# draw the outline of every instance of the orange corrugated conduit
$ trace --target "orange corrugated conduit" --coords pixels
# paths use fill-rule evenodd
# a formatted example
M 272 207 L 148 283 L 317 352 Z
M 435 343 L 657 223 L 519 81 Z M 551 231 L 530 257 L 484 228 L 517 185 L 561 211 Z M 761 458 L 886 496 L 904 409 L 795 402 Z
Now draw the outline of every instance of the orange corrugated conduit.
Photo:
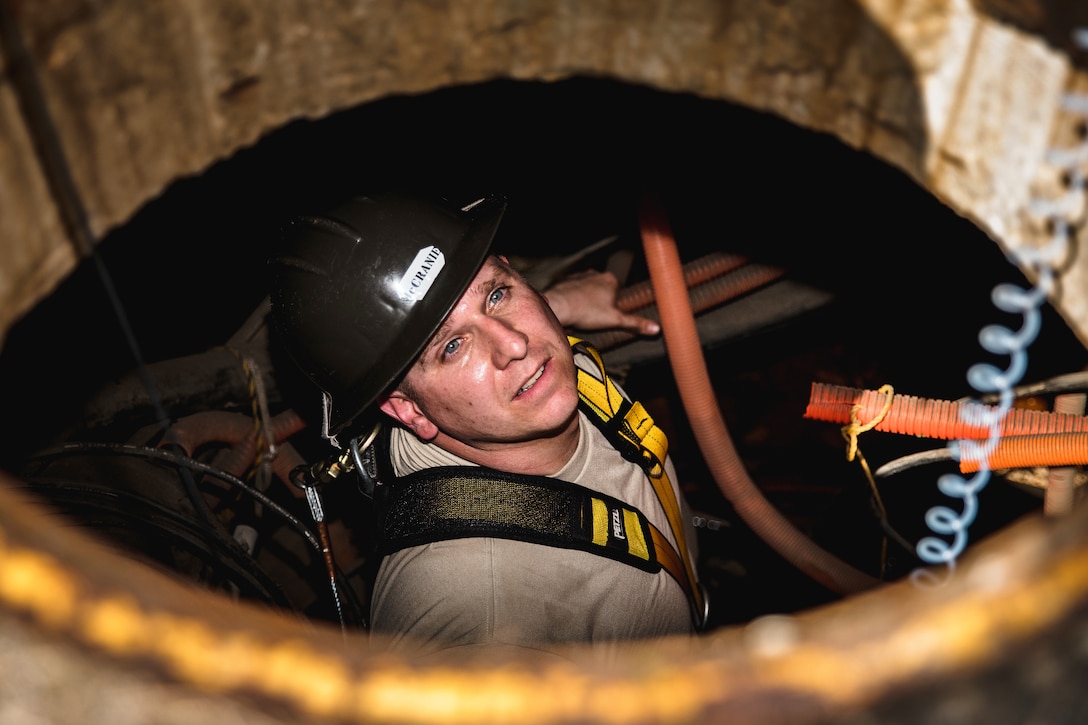
M 1076 466 L 1088 462 L 1088 433 L 1071 433 L 1044 434 L 1004 437 L 998 440 L 988 459 L 988 470 L 998 470 L 1012 468 L 1026 468 L 1040 466 Z M 959 463 L 960 471 L 964 473 L 977 472 L 980 468 L 980 461 L 964 458 Z
M 989 425 L 973 424 L 965 419 L 964 412 L 969 403 L 919 398 L 914 396 L 895 394 L 890 407 L 882 419 L 873 426 L 873 430 L 915 436 L 948 440 L 959 439 L 984 439 L 990 436 Z M 814 383 L 811 388 L 810 397 L 804 416 L 810 419 L 843 424 L 851 423 L 851 412 L 856 404 L 860 406 L 856 417 L 862 421 L 871 421 L 880 416 L 886 397 L 881 391 L 864 390 L 842 386 Z M 1009 410 L 1000 421 L 999 432 L 1002 437 L 1062 433 L 1088 433 L 1088 417 L 1069 413 L 1040 411 L 1017 408 Z M 995 408 L 974 403 L 980 412 L 994 413 Z
M 675 242 L 663 211 L 651 197 L 644 200 L 639 212 L 640 229 L 653 289 L 661 314 L 661 321 L 667 352 L 683 405 L 703 456 L 722 493 L 749 527 L 778 553 L 811 578 L 839 594 L 853 594 L 879 586 L 880 580 L 853 567 L 827 552 L 799 531 L 769 503 L 750 478 L 738 456 L 721 414 L 709 379 Z
M 992 470 L 1041 466 L 1073 466 L 1088 463 L 1088 416 L 1064 411 L 1060 406 L 1053 412 L 1015 408 L 1006 412 L 999 425 L 999 438 L 989 456 L 988 468 Z M 983 412 L 992 414 L 995 408 L 976 403 L 945 401 L 895 394 L 883 417 L 872 426 L 873 430 L 920 437 L 950 440 L 978 440 L 988 438 L 991 432 L 987 426 L 974 424 L 964 420 L 964 409 L 971 404 Z M 851 411 L 858 405 L 857 420 L 868 421 L 876 419 L 885 403 L 886 394 L 876 391 L 813 383 L 805 418 L 843 424 L 851 423 Z M 962 474 L 979 471 L 981 461 L 964 459 L 958 463 Z
M 748 259 L 739 255 L 717 252 L 705 256 L 683 265 L 682 273 L 685 286 L 691 288 L 740 268 L 748 264 Z M 631 285 L 618 292 L 615 303 L 622 311 L 630 312 L 652 304 L 654 300 L 653 290 L 651 281 L 643 281 Z
M 689 290 L 689 300 L 694 313 L 702 312 L 756 290 L 780 278 L 785 272 L 781 268 L 758 264 L 749 264 L 745 262 L 738 268 L 710 267 L 706 270 L 714 273 L 704 278 L 685 276 L 684 281 Z M 606 350 L 635 338 L 636 334 L 621 330 L 612 330 L 599 333 L 588 333 L 584 337 L 599 350 Z M 640 293 L 639 297 L 647 297 L 651 302 L 635 307 L 627 307 L 620 304 L 620 298 L 624 296 L 625 290 L 617 295 L 617 305 L 626 311 L 637 311 L 640 315 L 660 321 L 658 306 L 652 303 L 653 295 L 651 286 L 645 296 Z M 639 283 L 625 289 L 630 290 L 647 283 Z

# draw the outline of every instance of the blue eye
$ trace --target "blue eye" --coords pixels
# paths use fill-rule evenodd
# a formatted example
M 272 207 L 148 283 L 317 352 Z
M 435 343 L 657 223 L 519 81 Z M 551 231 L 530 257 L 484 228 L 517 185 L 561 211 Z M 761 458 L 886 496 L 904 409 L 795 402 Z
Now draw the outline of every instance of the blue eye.
M 491 292 L 489 299 L 489 303 L 492 305 L 496 304 L 503 299 L 506 295 L 507 287 L 499 287 Z
M 459 348 L 461 344 L 461 339 L 454 339 L 447 343 L 443 350 L 443 356 L 449 356 L 455 353 Z

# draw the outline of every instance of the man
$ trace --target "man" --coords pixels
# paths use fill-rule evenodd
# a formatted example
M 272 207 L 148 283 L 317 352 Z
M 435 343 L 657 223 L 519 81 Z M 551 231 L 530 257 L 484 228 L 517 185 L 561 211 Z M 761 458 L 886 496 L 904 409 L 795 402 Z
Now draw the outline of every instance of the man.
M 322 389 L 326 406 L 325 435 L 337 445 L 344 436 L 356 447 L 379 410 L 391 423 L 385 436 L 368 436 L 364 448 L 379 458 L 378 477 L 389 493 L 382 533 L 388 541 L 372 595 L 371 628 L 377 644 L 425 655 L 447 654 L 468 648 L 558 650 L 568 644 L 590 642 L 604 646 L 628 640 L 694 632 L 706 612 L 694 573 L 694 534 L 660 432 L 640 407 L 632 408 L 608 382 L 595 353 L 569 340 L 563 325 L 584 329 L 620 327 L 653 334 L 654 322 L 616 310 L 614 276 L 582 277 L 553 287 L 545 300 L 504 258 L 488 254 L 506 202 L 490 198 L 460 210 L 400 195 L 355 198 L 324 216 L 298 220 L 288 236 L 288 249 L 274 261 L 273 325 L 304 372 Z M 539 514 L 525 500 L 566 512 L 539 530 L 523 523 Z M 608 436 L 613 411 L 638 413 L 623 439 Z M 556 523 L 570 512 L 580 530 L 570 535 Z M 589 401 L 604 395 L 604 413 Z M 435 509 L 460 511 L 457 515 L 434 516 Z

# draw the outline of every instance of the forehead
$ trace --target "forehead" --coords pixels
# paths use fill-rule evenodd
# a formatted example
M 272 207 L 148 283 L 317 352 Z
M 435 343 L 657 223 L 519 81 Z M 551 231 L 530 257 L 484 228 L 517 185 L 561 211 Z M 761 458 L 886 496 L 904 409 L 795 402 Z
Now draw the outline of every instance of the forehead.
M 487 258 L 454 306 L 435 336 L 439 336 L 442 331 L 449 325 L 450 319 L 456 312 L 459 306 L 479 296 L 488 294 L 501 283 L 508 283 L 510 276 L 510 270 L 499 260 L 492 256 Z
M 474 278 L 454 306 L 451 312 L 425 345 L 416 364 L 422 364 L 426 353 L 439 341 L 444 340 L 454 323 L 454 318 L 459 306 L 470 302 L 475 299 L 489 294 L 500 285 L 518 281 L 520 277 L 510 267 L 495 256 L 489 256 L 476 274 Z
M 481 283 L 485 282 L 491 278 L 506 273 L 506 266 L 496 256 L 492 255 L 487 257 L 461 298 L 473 292 Z

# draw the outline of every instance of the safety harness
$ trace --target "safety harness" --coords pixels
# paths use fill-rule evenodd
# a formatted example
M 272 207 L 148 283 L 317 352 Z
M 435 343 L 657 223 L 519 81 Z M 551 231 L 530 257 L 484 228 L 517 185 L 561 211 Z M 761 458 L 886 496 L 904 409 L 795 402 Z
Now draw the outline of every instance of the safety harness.
M 583 340 L 568 336 L 573 351 L 593 359 L 600 378 L 578 367 L 580 407 L 625 459 L 639 464 L 649 479 L 667 517 L 678 551 L 638 508 L 583 486 L 551 477 L 514 474 L 477 466 L 447 466 L 424 469 L 405 476 L 393 476 L 387 454 L 377 456 L 380 480 L 394 484 L 385 486 L 379 525 L 379 553 L 383 555 L 405 548 L 452 538 L 489 537 L 514 539 L 555 547 L 577 549 L 601 555 L 651 573 L 664 568 L 680 586 L 689 600 L 696 630 L 706 623 L 708 603 L 690 560 L 680 506 L 665 468 L 668 440 L 641 403 L 626 399 L 605 372 L 600 354 Z

